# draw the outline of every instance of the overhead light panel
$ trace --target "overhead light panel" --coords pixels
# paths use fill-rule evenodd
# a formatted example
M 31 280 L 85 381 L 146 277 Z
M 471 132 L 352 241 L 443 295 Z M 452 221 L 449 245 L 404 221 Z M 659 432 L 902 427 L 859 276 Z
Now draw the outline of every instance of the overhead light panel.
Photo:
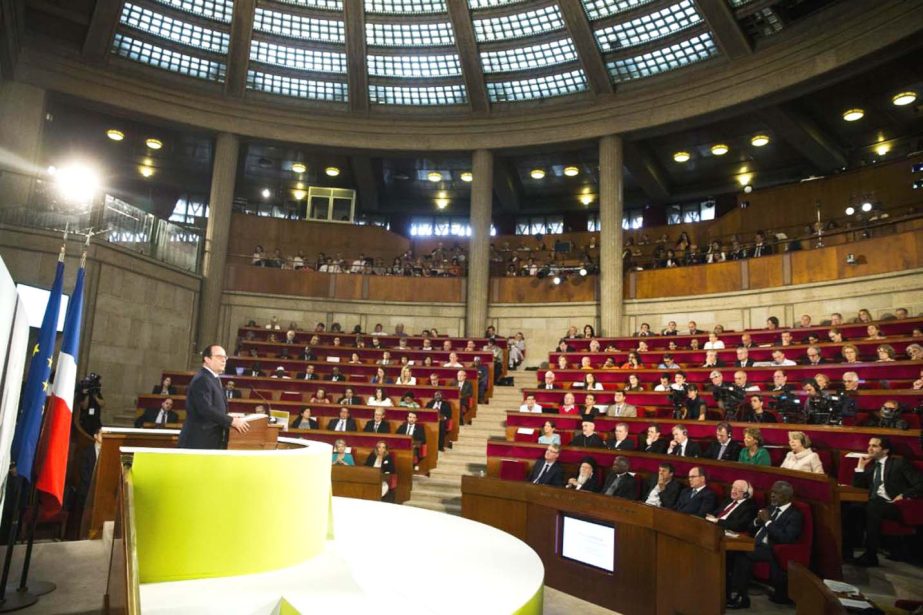
M 469 183 L 473 181 L 473 173 L 471 172 L 462 172 L 460 175 L 461 180 L 464 182 Z
M 896 106 L 905 106 L 913 103 L 917 98 L 917 93 L 913 91 L 906 91 L 896 94 L 892 99 L 892 103 Z
M 853 108 L 845 111 L 842 116 L 845 121 L 850 122 L 854 122 L 859 120 L 864 117 L 864 110 L 860 108 Z
M 443 178 L 441 173 L 437 171 L 432 171 L 427 174 L 427 179 L 432 182 L 436 183 L 442 181 Z
M 885 143 L 880 143 L 875 146 L 874 151 L 880 156 L 885 156 L 891 149 L 889 144 Z
M 867 213 L 871 211 L 873 207 L 871 202 L 865 201 L 867 202 L 862 203 L 861 208 L 863 212 Z
M 848 206 L 845 210 L 845 214 L 848 216 L 852 216 L 855 212 L 855 208 L 852 206 Z
M 755 147 L 762 147 L 769 144 L 770 140 L 769 136 L 764 134 L 760 134 L 753 136 L 751 140 L 751 144 Z
M 331 177 L 335 177 L 339 175 L 341 170 L 337 167 L 333 166 L 328 166 L 325 170 L 326 175 Z
M 568 166 L 563 169 L 564 176 L 573 177 L 579 175 L 579 168 L 576 166 Z
M 305 164 L 301 162 L 294 162 L 291 167 L 293 172 L 300 174 L 305 173 L 307 168 Z
M 545 170 L 538 168 L 530 170 L 530 176 L 534 179 L 539 180 L 544 178 L 546 174 Z
M 163 147 L 163 143 L 159 139 L 153 138 L 148 138 L 145 143 L 148 148 L 152 150 L 159 150 Z
M 720 156 L 724 155 L 728 153 L 729 149 L 728 145 L 724 144 L 716 144 L 711 147 L 711 153 L 716 156 Z
M 118 142 L 123 140 L 125 136 L 123 132 L 119 130 L 115 129 L 109 129 L 106 133 L 107 137 L 111 140 Z
M 691 154 L 687 151 L 678 151 L 673 154 L 673 158 L 675 162 L 681 163 L 685 163 L 691 159 Z

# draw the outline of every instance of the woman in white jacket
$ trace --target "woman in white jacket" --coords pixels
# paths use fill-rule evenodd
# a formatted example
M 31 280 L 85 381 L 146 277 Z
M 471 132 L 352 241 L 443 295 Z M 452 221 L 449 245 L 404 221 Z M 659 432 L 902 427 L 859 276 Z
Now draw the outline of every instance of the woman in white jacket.
M 823 474 L 824 470 L 818 454 L 811 449 L 811 442 L 809 438 L 805 433 L 798 431 L 793 431 L 788 433 L 790 450 L 780 467 L 786 469 Z

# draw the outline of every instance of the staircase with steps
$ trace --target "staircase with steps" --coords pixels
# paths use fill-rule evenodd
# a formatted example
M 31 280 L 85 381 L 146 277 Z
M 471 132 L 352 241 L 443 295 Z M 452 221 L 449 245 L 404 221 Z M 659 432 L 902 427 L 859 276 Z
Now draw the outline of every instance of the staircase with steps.
M 461 513 L 461 476 L 466 475 L 476 475 L 486 470 L 486 445 L 490 436 L 505 436 L 505 415 L 508 410 L 518 408 L 522 401 L 521 389 L 535 384 L 535 374 L 531 371 L 510 372 L 514 379 L 514 387 L 494 387 L 494 395 L 489 404 L 479 404 L 476 417 L 471 425 L 461 427 L 458 439 L 451 448 L 439 454 L 438 467 L 431 471 L 430 476 L 415 475 L 410 499 L 404 504 L 457 515 Z

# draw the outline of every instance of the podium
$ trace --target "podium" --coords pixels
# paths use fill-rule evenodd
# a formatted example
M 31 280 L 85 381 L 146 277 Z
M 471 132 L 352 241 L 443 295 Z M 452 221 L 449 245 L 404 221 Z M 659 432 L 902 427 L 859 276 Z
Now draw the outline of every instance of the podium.
M 269 425 L 269 417 L 262 414 L 251 414 L 241 416 L 248 424 L 250 428 L 247 433 L 241 433 L 233 428 L 229 429 L 227 450 L 272 450 L 276 449 L 278 436 L 281 426 L 277 425 Z

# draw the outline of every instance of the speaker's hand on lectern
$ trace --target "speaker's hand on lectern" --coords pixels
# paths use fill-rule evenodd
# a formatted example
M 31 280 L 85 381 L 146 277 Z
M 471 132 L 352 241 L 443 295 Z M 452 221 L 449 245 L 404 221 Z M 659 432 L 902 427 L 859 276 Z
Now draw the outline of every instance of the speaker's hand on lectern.
M 250 427 L 248 423 L 241 418 L 233 418 L 232 421 L 231 427 L 240 433 L 245 433 L 249 431 Z

